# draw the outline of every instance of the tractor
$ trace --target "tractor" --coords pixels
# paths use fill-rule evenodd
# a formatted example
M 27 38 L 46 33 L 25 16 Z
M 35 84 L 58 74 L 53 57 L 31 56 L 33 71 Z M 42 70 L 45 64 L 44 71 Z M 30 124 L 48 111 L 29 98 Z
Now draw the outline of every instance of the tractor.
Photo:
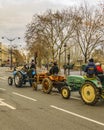
M 72 90 L 73 91 L 79 91 L 79 93 L 81 97 L 81 98 L 85 104 L 90 105 L 95 105 L 99 100 L 100 99 L 104 99 L 104 83 L 101 83 L 100 79 L 99 78 L 95 76 L 91 78 L 87 77 L 86 75 L 82 76 L 76 75 L 69 75 L 67 78 L 67 83 L 68 85 L 63 87 L 61 90 L 61 94 L 63 98 L 67 99 L 71 96 L 69 96 Z
M 33 90 L 37 90 L 38 84 L 42 84 L 42 88 L 43 92 L 49 94 L 52 90 L 52 88 L 56 88 L 60 93 L 63 86 L 67 86 L 66 79 L 64 76 L 56 75 L 50 75 L 47 73 L 38 73 L 40 74 L 36 74 L 34 77 L 34 81 L 32 85 L 33 89 Z
M 23 67 L 19 68 L 15 68 L 15 70 L 13 72 L 13 76 L 9 76 L 8 79 L 8 83 L 9 85 L 13 85 L 13 81 L 16 87 L 21 87 L 26 84 L 26 82 L 32 83 L 29 85 L 31 85 L 34 80 L 34 77 L 35 73 L 34 69 L 28 69 L 27 71 L 23 69 L 25 68 Z

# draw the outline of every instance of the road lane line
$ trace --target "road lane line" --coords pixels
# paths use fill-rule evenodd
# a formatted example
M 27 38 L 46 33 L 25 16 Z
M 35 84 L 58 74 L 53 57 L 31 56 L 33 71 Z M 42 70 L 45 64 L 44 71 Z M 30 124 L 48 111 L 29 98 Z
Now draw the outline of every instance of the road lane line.
M 5 99 L 0 98 L 0 102 L 1 101 Z
M 35 99 L 31 98 L 24 95 L 18 94 L 20 93 L 13 92 L 12 93 L 21 97 L 25 97 L 24 98 L 34 101 L 38 101 Z
M 5 79 L 7 78 L 0 77 L 0 79 L 6 80 Z
M 78 100 L 81 100 L 81 98 L 79 98 L 71 96 L 70 98 Z
M 53 105 L 50 105 L 50 107 L 54 108 L 61 111 L 65 112 L 74 116 L 84 119 L 97 124 L 100 125 L 104 126 L 104 123 L 91 119 L 78 114 L 72 112 L 58 107 Z
M 1 88 L 0 89 L 1 90 L 5 91 L 7 89 Z
M 6 106 L 14 110 L 16 109 L 16 108 L 4 102 L 0 101 L 0 106 Z

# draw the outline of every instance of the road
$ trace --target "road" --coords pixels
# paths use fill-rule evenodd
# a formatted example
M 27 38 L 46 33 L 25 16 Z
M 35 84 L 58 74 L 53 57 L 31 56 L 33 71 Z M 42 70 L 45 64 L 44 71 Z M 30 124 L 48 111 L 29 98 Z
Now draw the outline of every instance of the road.
M 0 130 L 79 130 L 100 130 L 104 129 L 104 102 L 100 102 L 94 106 L 90 106 L 86 105 L 82 102 L 78 93 L 74 91 L 71 95 L 71 98 L 67 100 L 63 99 L 62 98 L 60 94 L 55 90 L 50 94 L 44 94 L 41 89 L 41 86 L 39 86 L 37 91 L 33 91 L 31 87 L 29 87 L 29 84 L 21 88 L 17 88 L 13 85 L 14 86 L 9 86 L 7 82 L 7 78 L 12 74 L 10 72 L 6 72 L 6 68 L 0 68 Z

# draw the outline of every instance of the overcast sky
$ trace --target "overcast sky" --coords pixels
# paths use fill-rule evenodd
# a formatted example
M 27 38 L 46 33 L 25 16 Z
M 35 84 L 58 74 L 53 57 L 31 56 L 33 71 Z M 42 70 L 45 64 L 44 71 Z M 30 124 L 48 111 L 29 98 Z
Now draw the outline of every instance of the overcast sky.
M 23 40 L 26 27 L 26 26 L 31 20 L 33 15 L 38 13 L 39 14 L 43 13 L 44 12 L 49 9 L 55 10 L 59 10 L 67 8 L 70 6 L 80 5 L 81 2 L 83 2 L 83 0 L 0 0 L 0 37 L 5 36 L 11 39 L 12 38 L 19 37 L 17 36 L 21 37 L 21 40 L 15 40 L 14 43 L 19 43 L 24 44 L 24 40 Z M 87 0 L 87 2 L 91 5 L 97 6 L 99 2 L 104 0 Z M 5 37 L 4 41 L 2 38 L 1 41 L 1 42 L 5 42 L 9 44 L 9 42 Z

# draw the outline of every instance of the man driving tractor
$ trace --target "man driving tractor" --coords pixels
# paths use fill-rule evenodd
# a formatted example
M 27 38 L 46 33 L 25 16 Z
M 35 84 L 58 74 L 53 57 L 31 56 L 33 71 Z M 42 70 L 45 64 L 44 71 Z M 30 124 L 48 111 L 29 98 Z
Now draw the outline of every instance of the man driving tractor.
M 102 83 L 104 79 L 103 68 L 102 70 L 101 65 L 102 64 L 98 63 L 95 64 L 93 59 L 89 59 L 89 63 L 88 64 L 85 68 L 84 72 L 86 72 L 87 77 L 91 78 L 95 76 L 97 76 L 100 80 Z
M 57 63 L 58 62 L 54 62 L 49 72 L 51 75 L 57 75 L 59 71 L 59 69 Z
M 90 78 L 95 76 L 97 72 L 96 66 L 93 59 L 91 59 L 93 58 L 89 59 L 89 63 L 88 64 L 85 68 L 84 72 L 86 72 L 88 77 L 90 77 Z

